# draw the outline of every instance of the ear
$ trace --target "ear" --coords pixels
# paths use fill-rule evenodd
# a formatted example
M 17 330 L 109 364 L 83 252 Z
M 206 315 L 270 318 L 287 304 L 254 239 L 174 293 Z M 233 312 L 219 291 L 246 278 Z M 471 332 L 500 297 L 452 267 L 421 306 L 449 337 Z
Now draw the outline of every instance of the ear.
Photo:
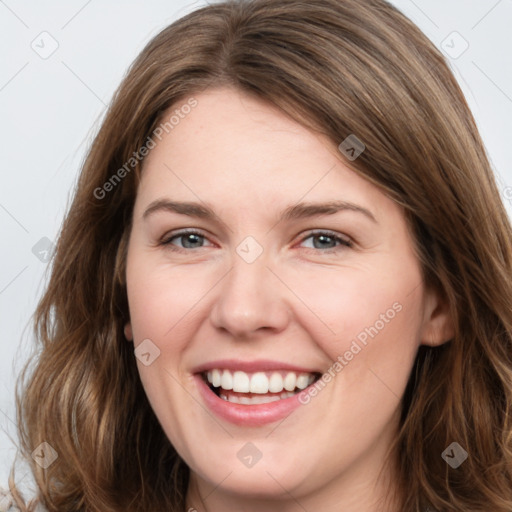
M 431 346 L 439 346 L 453 339 L 455 332 L 454 325 L 448 302 L 445 296 L 438 292 L 433 290 L 427 290 L 424 306 L 424 319 L 421 331 L 421 344 Z
M 127 322 L 124 327 L 124 332 L 125 338 L 129 341 L 133 341 L 133 334 L 131 324 L 131 322 Z

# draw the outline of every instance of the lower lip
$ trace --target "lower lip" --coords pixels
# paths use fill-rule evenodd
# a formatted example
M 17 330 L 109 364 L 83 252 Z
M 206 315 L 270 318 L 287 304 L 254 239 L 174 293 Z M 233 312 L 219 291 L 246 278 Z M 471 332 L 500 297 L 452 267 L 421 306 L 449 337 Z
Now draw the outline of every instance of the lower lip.
M 201 394 L 209 409 L 218 416 L 234 424 L 245 426 L 261 426 L 281 420 L 290 414 L 302 404 L 298 398 L 298 393 L 291 397 L 264 404 L 245 405 L 237 404 L 227 401 L 217 396 L 206 383 L 201 375 L 197 374 L 193 377 L 195 377 Z

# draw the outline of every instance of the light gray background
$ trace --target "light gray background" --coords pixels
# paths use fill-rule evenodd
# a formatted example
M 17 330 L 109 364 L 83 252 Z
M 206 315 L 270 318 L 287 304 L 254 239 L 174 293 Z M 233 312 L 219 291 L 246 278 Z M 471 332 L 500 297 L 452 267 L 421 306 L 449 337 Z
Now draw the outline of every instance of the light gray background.
M 39 252 L 44 251 L 44 238 L 55 241 L 83 157 L 105 109 L 128 66 L 150 38 L 171 22 L 206 3 L 177 0 L 144 0 L 119 2 L 94 0 L 48 1 L 44 2 L 0 0 L 0 135 L 2 143 L 0 202 L 1 253 L 0 278 L 0 484 L 5 487 L 15 448 L 9 437 L 16 439 L 13 393 L 15 377 L 24 362 L 32 344 L 31 328 L 26 328 L 43 288 L 46 264 L 33 253 L 32 248 L 39 242 Z M 493 165 L 508 212 L 512 213 L 512 178 L 512 53 L 512 0 L 397 0 L 392 2 L 419 26 L 436 45 L 451 53 L 450 63 L 474 114 Z M 58 44 L 58 48 L 49 56 L 45 54 Z M 468 49 L 458 57 L 465 45 L 467 40 Z

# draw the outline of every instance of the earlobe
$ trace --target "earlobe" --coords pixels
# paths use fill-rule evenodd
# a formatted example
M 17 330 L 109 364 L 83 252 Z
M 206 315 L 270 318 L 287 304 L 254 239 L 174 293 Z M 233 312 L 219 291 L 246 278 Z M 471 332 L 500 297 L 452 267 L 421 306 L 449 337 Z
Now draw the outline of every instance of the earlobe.
M 448 302 L 445 298 L 441 298 L 437 293 L 431 292 L 427 298 L 425 305 L 425 318 L 421 334 L 421 344 L 431 346 L 439 346 L 453 339 L 455 332 L 454 325 Z
M 133 341 L 133 336 L 131 324 L 130 322 L 127 322 L 124 327 L 124 332 L 125 338 L 129 341 Z

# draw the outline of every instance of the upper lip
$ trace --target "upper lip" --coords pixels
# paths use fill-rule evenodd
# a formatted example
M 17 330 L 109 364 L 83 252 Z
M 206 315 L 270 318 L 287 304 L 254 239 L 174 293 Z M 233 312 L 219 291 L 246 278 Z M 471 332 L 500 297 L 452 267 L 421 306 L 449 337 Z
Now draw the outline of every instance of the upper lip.
M 259 360 L 247 361 L 232 359 L 226 359 L 222 360 L 217 360 L 204 363 L 192 369 L 192 373 L 203 373 L 215 369 L 225 369 L 233 371 L 242 371 L 247 373 L 283 370 L 300 373 L 321 373 L 320 370 L 308 368 L 274 360 Z

